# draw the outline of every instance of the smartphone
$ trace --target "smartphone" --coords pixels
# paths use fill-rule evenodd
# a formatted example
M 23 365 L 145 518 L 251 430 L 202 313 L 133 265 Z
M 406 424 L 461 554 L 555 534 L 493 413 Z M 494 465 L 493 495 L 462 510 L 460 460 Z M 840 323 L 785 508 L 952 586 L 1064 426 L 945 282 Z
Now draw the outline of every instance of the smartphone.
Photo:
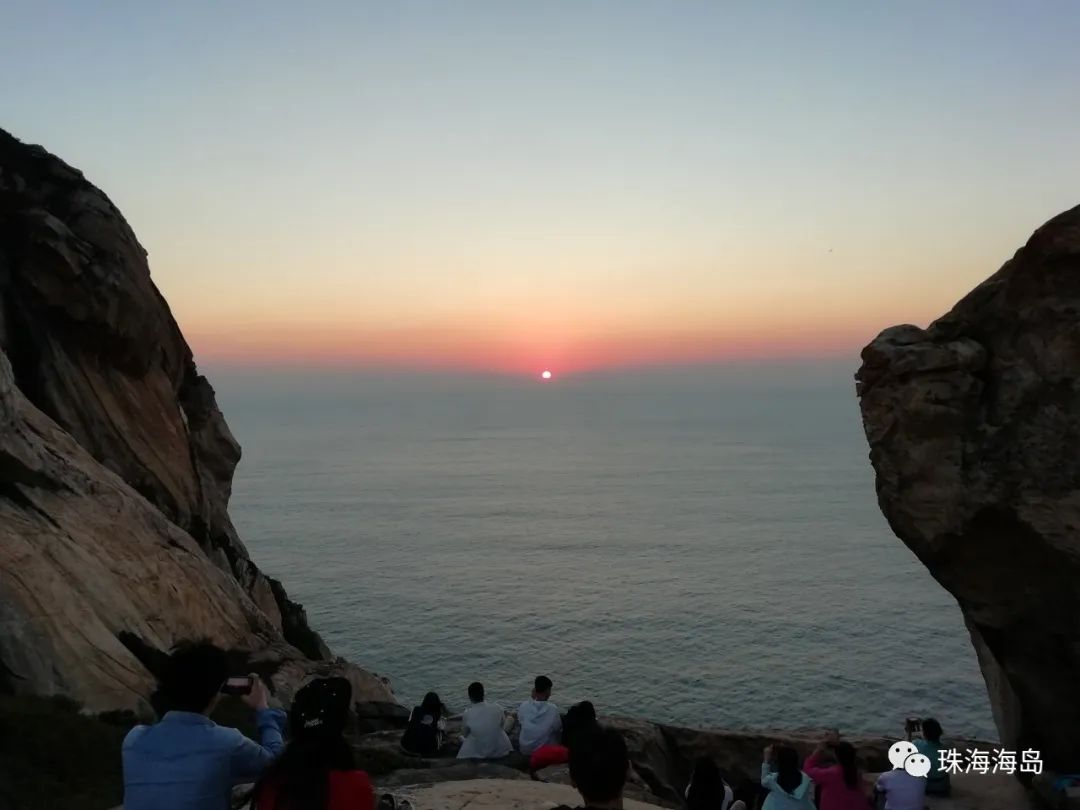
M 905 722 L 905 731 L 909 734 L 921 731 L 921 718 L 908 718 Z
M 249 676 L 229 678 L 225 683 L 220 690 L 222 694 L 237 696 L 247 695 L 251 692 L 253 685 L 253 679 Z

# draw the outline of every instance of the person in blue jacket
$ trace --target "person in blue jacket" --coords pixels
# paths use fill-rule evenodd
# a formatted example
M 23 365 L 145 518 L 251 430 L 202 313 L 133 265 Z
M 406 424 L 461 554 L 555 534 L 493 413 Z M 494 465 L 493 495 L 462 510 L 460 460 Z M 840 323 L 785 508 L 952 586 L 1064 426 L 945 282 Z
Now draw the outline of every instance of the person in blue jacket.
M 801 771 L 797 752 L 789 747 L 780 747 L 774 752 L 771 745 L 765 749 L 761 772 L 761 785 L 768 793 L 761 810 L 815 810 L 813 781 Z
M 266 686 L 255 674 L 250 676 L 250 691 L 240 697 L 255 713 L 259 742 L 246 738 L 238 729 L 219 726 L 209 719 L 229 675 L 226 653 L 210 643 L 200 642 L 179 646 L 167 660 L 154 701 L 159 711 L 167 709 L 157 724 L 137 726 L 128 733 L 122 747 L 125 810 L 229 810 L 232 786 L 254 781 L 284 748 L 283 730 L 287 721 L 284 712 L 269 708 Z

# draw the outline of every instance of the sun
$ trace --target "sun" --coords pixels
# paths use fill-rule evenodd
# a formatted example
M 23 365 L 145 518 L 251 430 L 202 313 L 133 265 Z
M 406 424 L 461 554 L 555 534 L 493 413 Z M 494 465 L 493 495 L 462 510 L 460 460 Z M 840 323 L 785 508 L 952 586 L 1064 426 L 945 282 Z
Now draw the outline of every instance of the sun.
M 552 372 L 549 370 L 543 370 L 540 376 L 542 380 L 547 381 L 552 380 Z

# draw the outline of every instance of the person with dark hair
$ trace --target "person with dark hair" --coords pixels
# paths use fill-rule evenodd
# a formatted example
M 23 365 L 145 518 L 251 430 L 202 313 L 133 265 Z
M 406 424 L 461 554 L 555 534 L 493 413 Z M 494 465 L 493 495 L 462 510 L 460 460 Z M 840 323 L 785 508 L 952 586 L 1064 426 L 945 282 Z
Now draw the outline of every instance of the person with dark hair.
M 553 686 L 552 681 L 547 677 L 542 675 L 535 678 L 531 699 L 520 704 L 517 714 L 520 727 L 519 736 L 519 749 L 523 755 L 530 755 L 542 746 L 559 743 L 562 723 L 558 707 L 549 700 Z
M 462 723 L 464 738 L 457 758 L 470 759 L 479 759 L 500 758 L 510 753 L 513 749 L 504 727 L 505 719 L 502 707 L 486 702 L 484 688 L 480 682 L 474 682 L 468 686 L 468 694 L 472 705 L 462 714 Z
M 252 799 L 253 810 L 373 810 L 374 796 L 371 782 L 366 772 L 356 769 L 353 751 L 344 736 L 352 694 L 350 682 L 343 677 L 315 679 L 300 689 L 295 696 L 289 715 L 290 740 L 284 751 L 268 768 L 255 786 Z
M 685 792 L 685 796 L 688 810 L 745 810 L 746 806 L 744 802 L 734 800 L 734 790 L 722 777 L 720 770 L 710 757 L 701 757 L 696 762 L 691 776 L 691 780 Z
M 599 730 L 595 708 L 590 701 L 581 701 L 570 708 L 562 722 L 561 744 L 551 743 L 542 745 L 530 755 L 529 764 L 530 777 L 537 781 L 537 772 L 546 768 L 567 763 L 569 762 L 571 748 Z
M 774 750 L 771 745 L 764 750 L 761 774 L 761 785 L 768 793 L 761 810 L 814 810 L 813 793 L 813 781 L 800 769 L 798 753 L 793 749 L 784 745 Z
M 819 810 L 868 810 L 869 798 L 863 786 L 854 748 L 850 743 L 839 740 L 838 734 L 830 733 L 804 762 L 802 770 L 820 789 Z M 828 764 L 823 760 L 830 749 L 836 764 Z
M 925 803 L 926 778 L 916 776 L 907 772 L 906 768 L 900 767 L 880 774 L 874 785 L 874 807 L 884 810 L 923 810 Z
M 407 752 L 425 756 L 436 756 L 442 746 L 445 727 L 445 709 L 438 695 L 432 691 L 425 695 L 421 704 L 413 708 L 400 744 Z
M 592 702 L 586 700 L 573 705 L 568 711 L 563 721 L 562 738 L 562 744 L 569 749 L 573 748 L 578 740 L 591 736 L 600 729 L 595 708 Z
M 162 718 L 154 725 L 138 725 L 127 734 L 122 747 L 125 810 L 229 810 L 232 786 L 256 780 L 283 749 L 284 713 L 269 708 L 267 689 L 257 675 L 251 674 L 234 690 L 254 712 L 260 743 L 250 740 L 236 729 L 218 726 L 209 718 L 229 677 L 227 653 L 206 641 L 178 646 L 166 661 L 152 702 Z
M 630 765 L 626 744 L 619 732 L 609 729 L 596 729 L 571 750 L 569 766 L 571 783 L 581 796 L 585 805 L 577 810 L 620 810 L 622 806 L 622 795 Z M 573 810 L 565 804 L 554 810 Z
M 931 717 L 921 721 L 921 728 L 922 738 L 916 738 L 912 740 L 918 752 L 928 757 L 931 764 L 931 769 L 927 777 L 925 793 L 931 796 L 947 797 L 951 795 L 951 784 L 949 774 L 941 769 L 941 751 L 947 748 L 940 743 L 943 731 L 939 722 Z M 912 739 L 910 733 L 907 738 Z

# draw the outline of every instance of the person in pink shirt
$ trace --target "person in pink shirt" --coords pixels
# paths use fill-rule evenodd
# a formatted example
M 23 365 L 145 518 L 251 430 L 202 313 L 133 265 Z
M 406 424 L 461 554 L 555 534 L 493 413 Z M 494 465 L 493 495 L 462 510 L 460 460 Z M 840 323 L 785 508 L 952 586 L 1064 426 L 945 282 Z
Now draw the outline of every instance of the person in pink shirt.
M 849 743 L 839 741 L 837 733 L 833 732 L 825 739 L 805 761 L 802 769 L 820 788 L 820 799 L 819 810 L 868 810 L 871 806 L 869 798 L 863 788 L 861 775 L 857 766 L 855 748 Z M 832 748 L 836 760 L 836 764 L 827 764 L 823 761 L 826 748 Z

